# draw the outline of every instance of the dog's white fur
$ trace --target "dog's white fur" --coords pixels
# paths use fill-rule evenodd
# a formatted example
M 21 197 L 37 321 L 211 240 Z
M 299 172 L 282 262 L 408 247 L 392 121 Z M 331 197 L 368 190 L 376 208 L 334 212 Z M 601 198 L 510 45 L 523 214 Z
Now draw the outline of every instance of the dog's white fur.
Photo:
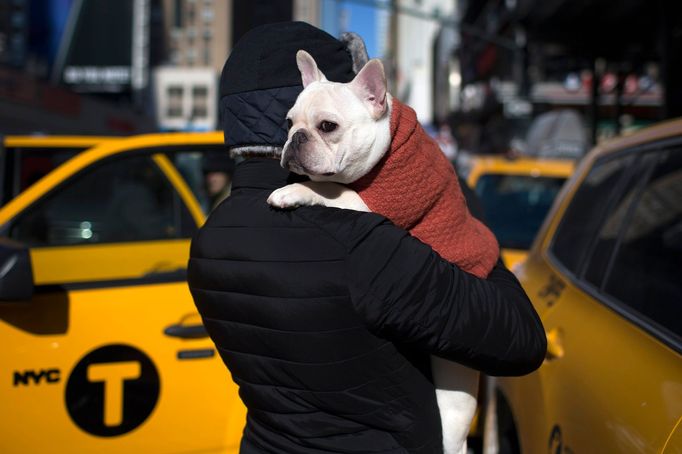
M 303 50 L 297 53 L 297 64 L 301 72 L 304 89 L 286 117 L 291 122 L 288 138 L 282 153 L 281 165 L 294 172 L 307 175 L 313 181 L 288 185 L 273 192 L 267 200 L 270 205 L 281 208 L 288 208 L 305 205 L 320 205 L 369 212 L 369 209 L 356 192 L 343 185 L 355 181 L 368 173 L 388 151 L 391 141 L 390 130 L 391 97 L 387 90 L 383 66 L 379 60 L 370 60 L 349 84 L 329 82 L 319 70 L 313 58 Z M 446 454 L 466 453 L 466 438 L 475 412 L 479 373 L 462 365 L 432 356 L 431 363 L 442 424 L 444 450 Z M 337 125 L 329 132 L 329 123 Z

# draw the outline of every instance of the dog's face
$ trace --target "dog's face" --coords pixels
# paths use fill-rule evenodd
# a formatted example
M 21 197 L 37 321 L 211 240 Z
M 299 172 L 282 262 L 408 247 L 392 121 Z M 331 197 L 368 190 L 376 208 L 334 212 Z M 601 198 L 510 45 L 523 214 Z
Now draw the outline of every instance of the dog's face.
M 390 135 L 387 103 L 386 83 L 382 63 L 378 60 L 372 60 L 365 65 L 352 82 L 346 84 L 329 82 L 319 70 L 313 58 L 306 51 L 298 51 L 297 63 L 302 75 L 304 89 L 286 117 L 289 126 L 288 139 L 283 149 L 281 165 L 295 173 L 308 175 L 312 180 L 350 183 L 367 174 L 381 158 L 390 145 Z

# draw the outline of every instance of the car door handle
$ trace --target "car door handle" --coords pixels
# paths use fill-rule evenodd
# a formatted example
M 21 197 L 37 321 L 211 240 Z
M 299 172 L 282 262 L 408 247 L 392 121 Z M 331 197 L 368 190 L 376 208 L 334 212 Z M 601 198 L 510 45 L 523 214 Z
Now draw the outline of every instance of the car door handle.
M 175 324 L 169 326 L 164 329 L 164 334 L 171 337 L 175 337 L 189 339 L 194 339 L 208 337 L 208 334 L 204 326 L 200 324 L 196 325 L 189 325 Z
M 561 328 L 554 328 L 546 333 L 547 343 L 546 360 L 550 361 L 564 357 L 563 334 Z

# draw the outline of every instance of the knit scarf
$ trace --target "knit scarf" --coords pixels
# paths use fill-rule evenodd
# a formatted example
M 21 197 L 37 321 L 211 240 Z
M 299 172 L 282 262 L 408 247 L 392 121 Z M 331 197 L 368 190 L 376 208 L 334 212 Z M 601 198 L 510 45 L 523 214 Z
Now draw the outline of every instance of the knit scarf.
M 371 172 L 349 186 L 359 194 L 370 210 L 385 216 L 398 226 L 407 230 L 415 237 L 429 245 L 445 259 L 456 264 L 463 270 L 480 277 L 487 277 L 499 257 L 499 247 L 492 232 L 470 214 L 453 167 L 434 140 L 426 133 L 418 122 L 415 111 L 393 98 L 390 125 L 392 139 L 390 149 Z

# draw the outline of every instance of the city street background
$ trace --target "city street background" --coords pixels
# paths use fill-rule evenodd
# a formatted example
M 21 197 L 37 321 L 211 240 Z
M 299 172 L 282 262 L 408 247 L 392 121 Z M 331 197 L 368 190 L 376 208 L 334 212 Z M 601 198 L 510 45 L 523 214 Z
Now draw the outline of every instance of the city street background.
M 682 453 L 682 2 L 675 0 L 0 0 L 0 343 L 0 453 L 238 452 L 246 411 L 194 305 L 185 280 L 191 239 L 214 209 L 231 194 L 231 177 L 238 163 L 227 155 L 219 114 L 219 77 L 224 64 L 236 42 L 255 26 L 282 21 L 305 21 L 335 36 L 354 31 L 364 39 L 369 57 L 383 61 L 390 93 L 416 110 L 418 121 L 435 140 L 473 194 L 468 207 L 495 232 L 504 264 L 515 273 L 543 322 L 549 346 L 540 370 L 521 378 L 482 378 L 477 415 L 470 431 L 469 453 Z

